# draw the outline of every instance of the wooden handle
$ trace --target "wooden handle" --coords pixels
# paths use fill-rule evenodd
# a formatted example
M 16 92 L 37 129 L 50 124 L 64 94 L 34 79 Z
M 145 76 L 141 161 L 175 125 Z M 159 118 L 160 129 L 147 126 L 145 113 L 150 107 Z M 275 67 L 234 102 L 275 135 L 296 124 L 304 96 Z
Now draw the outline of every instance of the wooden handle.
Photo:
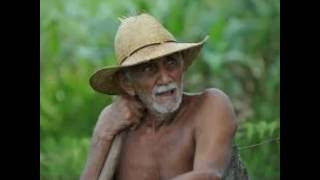
M 123 131 L 115 137 L 112 143 L 112 145 L 108 154 L 108 156 L 105 162 L 102 170 L 98 179 L 99 180 L 112 180 L 116 170 L 116 167 L 118 164 L 119 159 L 120 155 L 121 148 L 126 134 L 126 131 Z
M 107 159 L 106 159 L 102 170 L 98 179 L 99 180 L 113 180 L 113 177 L 115 173 L 117 166 L 119 162 L 120 153 L 123 142 L 125 137 L 127 133 L 127 130 L 124 130 L 115 137 L 112 143 L 112 145 L 108 154 L 108 155 Z M 120 94 L 123 96 L 133 98 L 141 103 L 142 103 L 138 97 L 137 95 L 133 96 L 133 97 L 127 94 L 123 93 Z

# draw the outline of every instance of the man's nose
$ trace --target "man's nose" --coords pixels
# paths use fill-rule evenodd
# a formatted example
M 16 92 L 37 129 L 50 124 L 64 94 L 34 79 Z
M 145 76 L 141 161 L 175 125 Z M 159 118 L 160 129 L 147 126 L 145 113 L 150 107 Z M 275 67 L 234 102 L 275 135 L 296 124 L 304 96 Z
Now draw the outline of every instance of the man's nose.
M 172 79 L 169 74 L 170 73 L 166 71 L 165 68 L 160 68 L 159 71 L 159 83 L 164 84 L 170 83 L 172 80 Z

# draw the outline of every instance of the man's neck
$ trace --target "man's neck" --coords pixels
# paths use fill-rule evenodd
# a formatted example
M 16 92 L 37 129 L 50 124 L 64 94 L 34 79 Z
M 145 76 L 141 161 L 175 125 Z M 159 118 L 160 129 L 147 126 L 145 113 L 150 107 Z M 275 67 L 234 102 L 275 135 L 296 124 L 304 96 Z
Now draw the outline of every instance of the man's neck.
M 167 113 L 160 113 L 148 111 L 146 117 L 146 125 L 148 126 L 152 126 L 155 130 L 162 125 L 167 122 L 171 122 L 175 117 L 179 109 L 178 108 L 175 112 Z
M 183 107 L 185 103 L 185 99 L 186 99 L 183 94 L 181 105 L 180 103 L 180 105 L 178 109 L 173 112 L 169 113 L 162 113 L 156 112 L 149 110 L 148 109 L 145 118 L 145 124 L 150 127 L 153 127 L 154 130 L 158 129 L 160 127 L 164 124 L 168 124 L 174 120 L 180 113 L 179 113 Z

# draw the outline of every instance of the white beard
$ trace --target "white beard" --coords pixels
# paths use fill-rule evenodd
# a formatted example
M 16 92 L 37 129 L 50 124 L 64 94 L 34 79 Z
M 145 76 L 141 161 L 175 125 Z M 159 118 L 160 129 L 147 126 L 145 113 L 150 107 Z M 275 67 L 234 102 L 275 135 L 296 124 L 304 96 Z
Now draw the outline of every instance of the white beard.
M 151 107 L 155 112 L 163 114 L 172 113 L 176 111 L 179 108 L 182 101 L 182 92 L 181 88 L 177 88 L 176 97 L 175 96 L 176 101 L 175 103 L 171 102 L 161 103 L 161 104 L 154 101 L 153 102 Z
M 141 100 L 144 104 L 150 111 L 156 113 L 154 114 L 164 115 L 175 112 L 180 106 L 182 101 L 183 83 L 181 82 L 180 86 L 178 85 L 174 86 L 176 87 L 176 92 L 175 97 L 167 101 L 163 102 L 158 102 L 156 96 L 153 92 L 152 95 L 146 95 L 145 93 L 137 92 L 138 95 Z

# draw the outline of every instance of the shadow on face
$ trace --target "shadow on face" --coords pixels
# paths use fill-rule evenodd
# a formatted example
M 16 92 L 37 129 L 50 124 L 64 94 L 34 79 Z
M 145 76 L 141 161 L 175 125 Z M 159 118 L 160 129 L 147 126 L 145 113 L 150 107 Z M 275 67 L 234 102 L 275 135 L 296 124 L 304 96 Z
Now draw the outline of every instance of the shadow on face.
M 126 83 L 125 84 L 124 89 L 128 92 L 134 95 L 137 95 L 144 105 L 152 111 L 159 113 L 168 113 L 173 112 L 178 109 L 182 100 L 183 84 L 183 61 L 182 56 L 179 52 L 174 54 L 157 59 L 149 61 L 149 62 L 130 67 L 124 70 L 122 74 L 124 74 Z

